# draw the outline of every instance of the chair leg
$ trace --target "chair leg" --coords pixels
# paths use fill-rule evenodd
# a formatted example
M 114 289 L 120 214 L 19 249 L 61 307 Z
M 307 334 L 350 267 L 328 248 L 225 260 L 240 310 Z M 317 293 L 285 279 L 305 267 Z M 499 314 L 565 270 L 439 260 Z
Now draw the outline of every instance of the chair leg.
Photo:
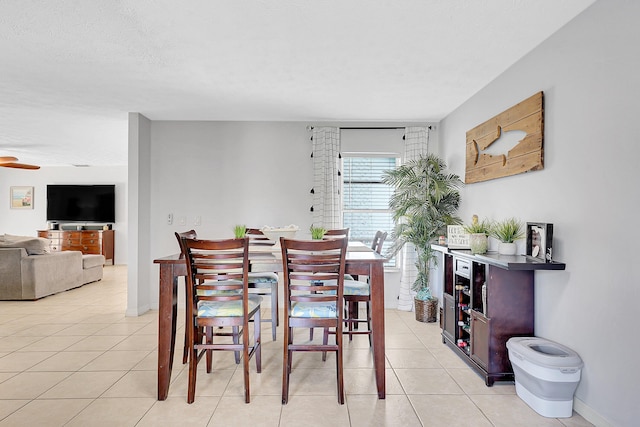
M 255 315 L 254 328 L 254 344 L 256 349 L 254 355 L 255 360 L 256 364 L 256 369 L 257 373 L 261 373 L 261 317 L 260 310 L 258 310 Z
M 337 382 L 338 400 L 339 404 L 344 404 L 344 388 L 343 365 L 343 347 L 342 332 L 337 327 L 336 334 L 336 342 L 337 346 L 336 357 Z
M 359 303 L 356 301 L 354 301 L 349 304 L 349 309 L 351 312 L 351 317 L 349 318 L 357 320 L 359 319 Z M 358 329 L 358 323 L 357 321 L 353 323 L 353 329 Z M 351 334 L 350 336 L 350 341 L 351 339 Z
M 244 331 L 242 339 L 243 343 L 243 352 L 242 350 L 243 358 L 243 373 L 244 383 L 245 399 L 245 403 L 250 403 L 250 389 L 249 366 L 249 361 L 248 352 L 249 340 L 248 331 Z M 255 320 L 256 323 L 260 321 L 258 316 Z
M 273 341 L 276 341 L 276 332 L 277 332 L 276 328 L 279 323 L 278 308 L 278 284 L 277 282 L 271 286 L 271 315 L 272 333 L 272 337 Z
M 369 332 L 368 333 L 369 345 L 372 346 L 372 336 L 371 321 L 370 302 L 368 301 L 367 300 L 366 305 L 367 327 Z
M 207 349 L 206 352 L 206 371 L 207 373 L 211 373 L 212 365 L 212 350 Z M 213 342 L 213 328 L 209 326 L 205 327 L 206 335 L 206 343 L 208 344 L 212 344 Z
M 323 341 L 323 345 L 327 345 L 328 343 L 329 328 L 325 327 L 324 330 Z M 322 353 L 322 358 L 323 362 L 325 362 L 327 353 L 328 352 L 324 351 Z
M 188 390 L 187 403 L 191 404 L 194 402 L 195 398 L 196 380 L 198 359 L 197 352 L 194 345 L 195 343 L 190 344 L 189 365 L 189 369 Z
M 183 354 L 182 363 L 185 364 L 187 363 L 188 359 L 190 345 L 189 344 L 189 338 L 186 330 L 188 326 L 189 319 L 188 314 L 187 314 L 185 322 L 185 334 L 184 341 Z
M 233 343 L 235 344 L 239 344 L 239 330 L 238 326 L 233 326 L 232 329 L 233 339 Z M 238 364 L 240 363 L 240 354 L 239 350 L 234 352 L 235 356 L 235 363 Z
M 291 328 L 286 327 L 284 333 L 285 331 L 284 339 L 285 341 L 283 357 L 283 366 L 282 389 L 282 404 L 288 404 L 289 383 L 289 379 L 291 367 L 291 360 L 290 362 L 291 353 L 288 345 L 292 343 L 291 335 Z

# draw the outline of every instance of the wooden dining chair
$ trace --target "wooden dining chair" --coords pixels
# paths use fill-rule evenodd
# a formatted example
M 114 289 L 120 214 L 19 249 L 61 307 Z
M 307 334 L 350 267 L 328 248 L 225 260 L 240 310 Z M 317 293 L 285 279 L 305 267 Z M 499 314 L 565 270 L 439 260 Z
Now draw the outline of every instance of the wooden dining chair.
M 182 238 L 186 238 L 193 239 L 197 238 L 197 232 L 192 229 L 184 232 L 176 232 L 174 233 L 180 247 L 182 256 L 186 257 L 183 246 L 182 242 Z M 189 317 L 187 312 L 185 308 L 185 333 L 183 351 L 183 356 L 182 363 L 185 364 L 188 362 L 189 350 L 189 338 L 186 329 L 186 325 L 189 321 Z M 186 294 L 186 278 L 185 280 L 185 296 Z
M 344 404 L 343 355 L 342 351 L 343 303 L 343 292 L 347 238 L 320 240 L 297 240 L 280 238 L 282 254 L 284 283 L 284 348 L 282 394 L 282 403 L 287 404 L 289 395 L 290 375 L 292 371 L 292 357 L 294 351 L 317 351 L 324 352 L 331 351 L 336 353 L 336 365 L 338 400 L 340 404 Z M 294 342 L 294 328 L 315 328 L 313 327 L 329 328 L 335 332 L 335 343 Z
M 345 311 L 344 320 L 346 328 L 343 333 L 349 336 L 349 341 L 352 341 L 354 335 L 368 335 L 370 347 L 372 343 L 371 314 L 370 302 L 371 304 L 370 289 L 370 285 L 367 277 L 367 281 L 353 280 L 345 280 L 344 285 L 344 289 Z M 384 242 L 387 236 L 387 232 L 377 231 L 374 237 L 371 248 L 380 255 Z M 364 302 L 366 306 L 366 316 L 363 320 L 359 316 L 359 302 Z M 328 335 L 332 333 L 329 329 L 325 328 L 324 333 L 323 342 L 328 342 Z M 366 323 L 367 328 L 364 331 L 357 326 L 362 323 Z M 323 361 L 327 355 L 323 354 Z
M 277 333 L 277 326 L 279 326 L 278 275 L 272 271 L 262 271 L 259 266 L 254 266 L 250 265 L 249 282 L 249 288 L 256 289 L 255 293 L 262 295 L 270 295 L 271 318 L 262 318 L 262 322 L 271 322 L 272 338 L 275 342 Z M 254 228 L 246 228 L 246 235 L 250 240 L 250 244 L 258 244 L 256 245 L 267 244 L 272 245 L 272 242 L 264 235 L 260 229 Z
M 367 282 L 358 280 L 345 282 L 345 288 L 344 292 L 345 304 L 347 308 L 347 313 L 345 321 L 347 325 L 347 333 L 351 342 L 354 334 L 367 334 L 369 337 L 369 343 L 371 346 L 371 316 L 370 305 L 371 301 L 370 294 L 370 285 L 367 278 Z M 384 242 L 387 236 L 387 232 L 377 231 L 374 237 L 371 248 L 380 255 Z M 366 319 L 359 319 L 359 302 L 364 302 L 366 306 Z M 366 331 L 359 330 L 358 325 L 361 323 L 366 323 L 367 327 Z
M 326 230 L 325 235 L 324 233 L 323 239 L 327 239 L 344 238 L 348 240 L 349 234 L 349 228 L 340 228 L 338 229 L 332 229 Z M 313 341 L 314 335 L 314 328 L 310 328 L 309 335 L 309 339 Z M 345 273 L 345 280 L 352 280 L 353 277 Z
M 275 342 L 277 334 L 277 326 L 279 325 L 278 312 L 278 275 L 274 272 L 255 272 L 249 271 L 249 287 L 250 291 L 259 295 L 270 295 L 271 299 L 271 318 L 263 318 L 261 321 L 271 323 L 272 334 L 272 338 Z M 247 229 L 246 235 L 250 238 L 250 245 L 255 238 L 257 242 L 263 240 L 270 241 L 257 229 Z M 197 239 L 197 233 L 194 229 L 183 232 L 176 232 L 175 235 L 180 245 L 181 237 Z M 189 354 L 188 339 L 185 332 L 185 344 L 183 348 L 183 364 L 187 363 Z M 239 363 L 238 356 L 236 362 Z M 250 263 L 250 270 L 252 268 Z
M 187 402 L 192 404 L 195 399 L 196 382 L 198 361 L 206 354 L 206 371 L 210 374 L 212 366 L 212 351 L 228 351 L 241 352 L 243 365 L 245 402 L 250 403 L 249 361 L 254 356 L 257 372 L 261 373 L 261 333 L 260 310 L 261 296 L 249 293 L 248 275 L 249 271 L 249 239 L 203 240 L 181 237 L 181 246 L 186 257 L 187 273 L 187 335 L 189 339 L 189 376 Z M 224 342 L 212 337 L 224 335 L 216 330 L 221 327 L 232 327 L 231 342 Z M 249 321 L 253 319 L 253 338 L 250 345 Z

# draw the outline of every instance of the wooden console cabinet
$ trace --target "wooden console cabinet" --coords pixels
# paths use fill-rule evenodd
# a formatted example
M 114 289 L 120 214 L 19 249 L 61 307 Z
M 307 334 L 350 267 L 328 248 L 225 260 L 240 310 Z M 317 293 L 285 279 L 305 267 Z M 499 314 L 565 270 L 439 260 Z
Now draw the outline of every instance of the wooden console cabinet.
M 66 250 L 80 251 L 84 254 L 99 254 L 104 255 L 107 264 L 114 265 L 114 230 L 38 230 L 38 236 L 51 240 L 51 251 L 68 251 Z
M 513 372 L 508 356 L 506 341 L 513 336 L 534 336 L 534 270 L 565 270 L 565 264 L 555 262 L 547 263 L 522 256 L 501 256 L 497 254 L 473 255 L 469 251 L 459 250 L 449 250 L 444 247 L 436 247 L 444 253 L 444 267 L 442 337 L 443 343 L 448 345 L 483 377 L 487 386 L 491 386 L 497 380 L 513 380 Z

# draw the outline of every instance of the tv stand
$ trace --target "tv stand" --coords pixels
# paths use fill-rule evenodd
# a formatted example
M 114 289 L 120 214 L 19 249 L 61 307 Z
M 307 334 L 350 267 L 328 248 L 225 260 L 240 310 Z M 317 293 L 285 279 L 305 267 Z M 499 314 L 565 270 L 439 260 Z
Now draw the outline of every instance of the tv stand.
M 104 256 L 107 264 L 114 264 L 114 230 L 37 230 L 38 237 L 46 238 L 51 240 L 50 248 L 52 252 L 69 250 L 74 251 L 79 251 L 85 254 L 100 254 Z

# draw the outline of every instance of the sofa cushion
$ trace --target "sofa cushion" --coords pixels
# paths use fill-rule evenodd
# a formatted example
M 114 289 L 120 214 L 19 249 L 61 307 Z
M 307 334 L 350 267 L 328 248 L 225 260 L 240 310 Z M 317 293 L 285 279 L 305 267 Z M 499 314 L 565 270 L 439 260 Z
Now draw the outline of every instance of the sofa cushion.
M 0 237 L 0 247 L 7 248 L 24 248 L 27 252 L 28 255 L 41 255 L 50 253 L 50 240 L 45 238 L 26 236 L 18 236 L 6 234 Z
M 87 254 L 82 256 L 83 262 L 83 269 L 88 269 L 94 267 L 100 266 L 101 268 L 105 263 L 105 258 L 103 255 L 95 254 Z

